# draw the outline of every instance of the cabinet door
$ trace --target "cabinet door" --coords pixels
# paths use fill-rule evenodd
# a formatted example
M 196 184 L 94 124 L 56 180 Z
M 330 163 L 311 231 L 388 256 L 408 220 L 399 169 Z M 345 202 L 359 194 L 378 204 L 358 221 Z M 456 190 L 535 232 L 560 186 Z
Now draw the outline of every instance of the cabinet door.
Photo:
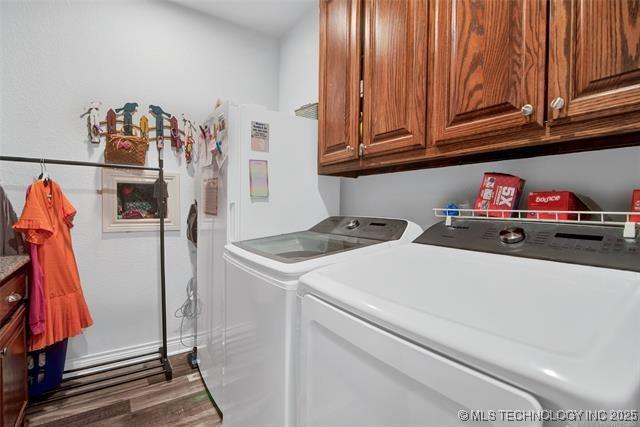
M 451 140 L 471 139 L 484 135 L 496 135 L 531 128 L 543 129 L 544 120 L 546 21 L 546 3 L 542 0 L 436 0 L 434 4 L 437 26 L 434 37 L 434 72 L 430 79 L 433 87 L 432 118 L 436 144 Z
M 427 76 L 427 61 L 428 13 L 426 0 L 399 1 L 395 0 L 365 0 L 364 55 L 363 141 L 364 149 L 367 156 L 383 153 L 402 151 L 426 146 L 425 137 Z
M 319 109 L 318 113 L 319 127 L 318 157 L 320 165 L 324 165 L 358 158 L 360 83 L 360 55 L 361 49 L 360 22 L 360 0 L 320 0 L 320 66 Z
M 13 316 L 8 324 L 0 330 L 0 366 L 1 386 L 2 426 L 14 426 L 22 416 L 26 407 L 27 399 L 26 341 L 25 332 L 25 310 L 22 306 Z
M 640 109 L 640 0 L 553 0 L 550 5 L 549 62 L 549 119 L 551 125 L 571 121 L 606 116 Z

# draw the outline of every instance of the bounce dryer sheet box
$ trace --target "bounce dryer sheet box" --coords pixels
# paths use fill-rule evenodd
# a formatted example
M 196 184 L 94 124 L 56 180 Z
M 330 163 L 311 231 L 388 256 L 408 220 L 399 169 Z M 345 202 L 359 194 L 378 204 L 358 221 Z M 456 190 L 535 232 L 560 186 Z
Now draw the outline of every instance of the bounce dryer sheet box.
M 512 210 L 517 208 L 525 181 L 519 177 L 511 175 L 498 173 L 485 173 L 475 203 L 474 208 L 478 210 Z M 510 217 L 511 214 L 504 212 L 488 212 L 487 215 L 491 217 Z
M 640 189 L 637 189 L 633 191 L 631 210 L 633 212 L 640 212 Z M 639 215 L 631 215 L 630 217 L 630 221 L 635 222 L 640 222 L 640 214 Z
M 544 191 L 530 192 L 528 196 L 528 205 L 527 210 L 534 211 L 583 211 L 587 209 L 577 195 L 569 191 L 554 191 Z M 568 220 L 577 220 L 578 214 L 560 213 L 562 214 L 548 213 L 545 214 L 541 213 L 537 214 L 533 212 L 528 213 L 528 218 Z

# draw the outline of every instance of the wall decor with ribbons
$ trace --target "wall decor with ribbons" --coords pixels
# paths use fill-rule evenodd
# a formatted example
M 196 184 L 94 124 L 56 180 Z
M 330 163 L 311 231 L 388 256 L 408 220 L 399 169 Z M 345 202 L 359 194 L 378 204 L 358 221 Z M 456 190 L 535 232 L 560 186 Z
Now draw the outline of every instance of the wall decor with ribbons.
M 145 165 L 152 132 L 159 152 L 165 147 L 165 139 L 170 141 L 171 147 L 178 153 L 184 149 L 185 161 L 191 163 L 193 146 L 195 142 L 194 133 L 197 129 L 193 122 L 182 115 L 183 130 L 179 126 L 179 122 L 176 116 L 165 111 L 160 105 L 148 105 L 148 112 L 155 126 L 149 127 L 149 118 L 144 114 L 134 124 L 134 116 L 138 111 L 139 104 L 135 102 L 127 102 L 121 107 L 107 109 L 105 120 L 99 120 L 99 113 L 102 103 L 97 100 L 89 104 L 86 111 L 80 117 L 87 117 L 87 136 L 89 141 L 94 144 L 99 144 L 104 137 L 106 143 L 104 152 L 106 163 Z M 169 134 L 164 134 L 166 128 Z

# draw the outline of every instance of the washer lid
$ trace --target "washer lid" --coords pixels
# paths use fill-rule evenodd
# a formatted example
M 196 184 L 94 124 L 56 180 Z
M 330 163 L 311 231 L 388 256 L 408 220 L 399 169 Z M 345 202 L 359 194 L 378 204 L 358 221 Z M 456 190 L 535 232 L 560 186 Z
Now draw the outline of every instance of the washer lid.
M 640 401 L 640 275 L 632 272 L 476 252 L 413 243 L 388 249 L 347 263 L 324 267 L 301 277 L 300 294 L 311 293 L 412 340 L 510 381 L 522 381 L 520 385 L 548 398 L 566 398 L 566 392 L 576 397 L 575 404 L 593 403 L 621 409 Z
M 328 218 L 313 226 L 310 230 L 242 241 L 232 243 L 247 251 L 284 263 L 295 263 L 324 256 L 372 245 L 378 243 L 398 240 L 403 238 L 405 234 L 410 235 L 415 231 L 413 227 L 408 227 L 408 221 L 395 219 L 362 217 L 351 217 L 336 216 Z
M 299 262 L 340 252 L 380 243 L 380 241 L 376 240 L 320 233 L 309 231 L 303 231 L 243 241 L 234 243 L 238 247 L 265 257 L 286 263 Z

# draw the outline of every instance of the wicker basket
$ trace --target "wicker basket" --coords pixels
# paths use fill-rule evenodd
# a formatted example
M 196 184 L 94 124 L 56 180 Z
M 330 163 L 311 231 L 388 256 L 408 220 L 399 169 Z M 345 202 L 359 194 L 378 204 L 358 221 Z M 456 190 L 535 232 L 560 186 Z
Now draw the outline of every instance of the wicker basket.
M 106 163 L 130 164 L 137 165 L 144 165 L 146 162 L 146 155 L 149 146 L 149 142 L 147 136 L 140 136 L 116 134 L 109 134 L 107 138 L 104 154 Z

